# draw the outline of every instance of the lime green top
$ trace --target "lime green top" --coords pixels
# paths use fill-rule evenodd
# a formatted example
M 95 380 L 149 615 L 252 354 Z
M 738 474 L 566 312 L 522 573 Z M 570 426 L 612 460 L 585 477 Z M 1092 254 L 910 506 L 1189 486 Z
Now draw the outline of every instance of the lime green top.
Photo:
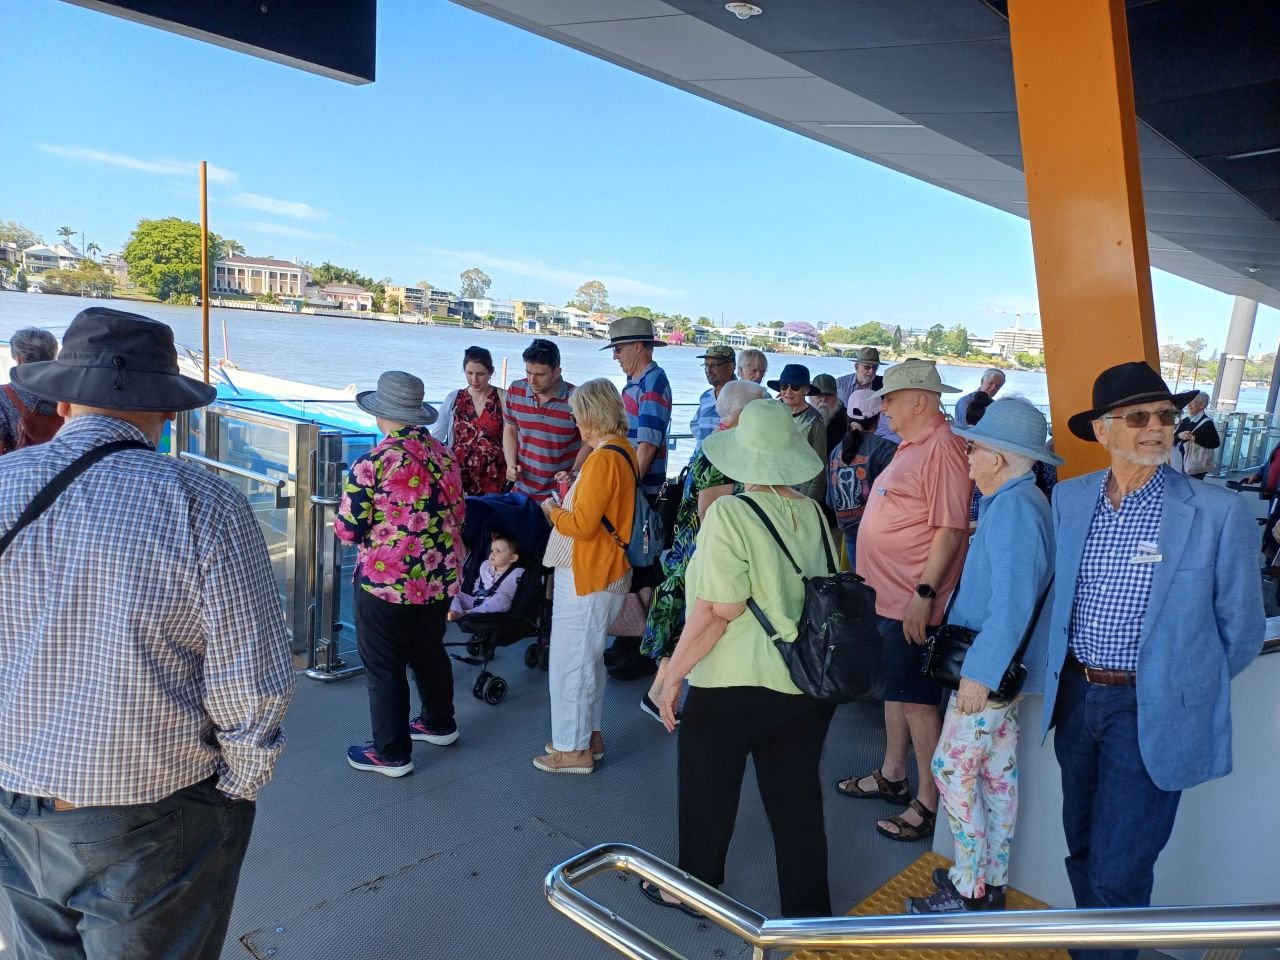
M 756 514 L 736 497 L 720 497 L 710 505 L 699 531 L 696 548 L 686 574 L 686 596 L 718 603 L 743 603 L 753 597 L 784 640 L 794 641 L 803 604 L 804 585 Z M 720 640 L 689 674 L 690 685 L 702 687 L 758 686 L 800 696 L 798 688 L 791 682 L 786 664 L 751 612 L 747 610 L 729 624 Z M 767 493 L 748 495 L 769 516 L 805 576 L 816 576 L 828 573 L 822 538 L 829 536 L 826 523 L 816 503 L 808 499 L 790 499 Z

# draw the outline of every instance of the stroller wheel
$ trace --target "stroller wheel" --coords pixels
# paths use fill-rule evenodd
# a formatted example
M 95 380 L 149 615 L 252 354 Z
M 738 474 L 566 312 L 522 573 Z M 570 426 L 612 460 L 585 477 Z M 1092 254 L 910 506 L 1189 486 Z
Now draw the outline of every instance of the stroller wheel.
M 530 644 L 526 649 L 524 656 L 524 661 L 527 667 L 531 669 L 535 669 L 539 666 L 540 654 L 540 650 L 539 646 L 536 642 Z
M 496 676 L 490 676 L 486 682 L 483 693 L 483 699 L 488 703 L 492 705 L 497 705 L 505 698 L 507 691 L 507 683 L 503 678 Z
M 476 657 L 481 657 L 484 652 L 484 645 L 482 641 L 475 639 L 467 641 L 466 647 L 466 651 L 469 656 Z
M 494 676 L 487 671 L 482 671 L 477 677 L 473 685 L 472 691 L 473 695 L 476 699 L 484 699 L 484 692 L 486 683 Z
M 544 646 L 539 649 L 538 660 L 538 666 L 543 671 L 547 671 L 549 664 L 549 646 Z

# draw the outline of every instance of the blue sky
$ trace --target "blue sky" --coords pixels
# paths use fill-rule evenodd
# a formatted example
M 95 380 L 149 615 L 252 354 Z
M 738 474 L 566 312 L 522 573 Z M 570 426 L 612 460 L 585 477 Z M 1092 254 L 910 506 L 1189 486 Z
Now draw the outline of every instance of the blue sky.
M 44 91 L 39 105 L 9 111 L 0 131 L 6 176 L 0 186 L 0 219 L 16 220 L 51 239 L 66 224 L 109 250 L 119 249 L 138 219 L 174 215 L 198 220 L 195 160 L 210 162 L 210 228 L 243 243 L 251 255 L 335 262 L 373 276 L 456 289 L 460 270 L 478 265 L 494 279 L 491 294 L 564 302 L 584 280 L 602 279 L 617 305 L 637 304 L 733 324 L 810 318 L 852 325 L 877 319 L 915 326 L 961 323 L 981 334 L 1011 323 L 1011 313 L 1035 310 L 1029 227 L 1025 221 L 818 144 L 440 0 L 384 0 L 379 5 L 377 83 L 355 87 L 52 0 L 0 5 L 0 82 L 6 90 Z M 1162 342 L 1201 336 L 1218 348 L 1225 336 L 1231 298 L 1157 271 L 1154 287 Z M 1280 332 L 1280 312 L 1261 308 L 1253 346 L 1273 350 Z

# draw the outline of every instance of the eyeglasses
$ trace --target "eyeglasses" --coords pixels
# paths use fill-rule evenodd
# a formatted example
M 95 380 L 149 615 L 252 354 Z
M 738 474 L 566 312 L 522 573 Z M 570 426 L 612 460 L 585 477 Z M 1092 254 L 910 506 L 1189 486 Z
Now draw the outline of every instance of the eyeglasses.
M 1105 415 L 1099 419 L 1106 420 L 1123 420 L 1129 428 L 1140 429 L 1147 427 L 1152 416 L 1156 417 L 1160 425 L 1166 427 L 1172 426 L 1177 422 L 1179 411 L 1173 408 L 1167 408 L 1156 411 L 1140 410 L 1131 411 L 1121 416 Z
M 779 392 L 803 392 L 807 393 L 809 389 L 809 385 L 785 384 L 779 384 Z
M 734 361 L 726 360 L 713 360 L 711 361 L 704 362 L 703 366 L 704 370 L 709 370 L 719 366 L 732 363 Z

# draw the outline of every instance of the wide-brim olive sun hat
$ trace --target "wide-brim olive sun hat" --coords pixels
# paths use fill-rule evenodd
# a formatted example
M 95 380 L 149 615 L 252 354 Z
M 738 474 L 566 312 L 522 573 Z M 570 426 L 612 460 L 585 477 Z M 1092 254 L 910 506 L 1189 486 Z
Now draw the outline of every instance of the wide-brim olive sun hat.
M 704 440 L 701 448 L 712 464 L 726 476 L 742 483 L 791 486 L 806 483 L 825 468 L 822 460 L 800 433 L 789 410 L 776 400 L 759 399 L 749 403 L 742 411 L 736 427 L 713 433 Z
M 919 390 L 941 394 L 962 392 L 957 388 L 943 383 L 937 370 L 936 362 L 931 360 L 909 359 L 886 369 L 883 375 L 883 386 L 874 393 L 878 398 L 897 391 L 910 389 Z
M 1046 449 L 1048 426 L 1045 416 L 1030 403 L 1019 399 L 1009 398 L 991 403 L 976 426 L 964 426 L 952 425 L 952 432 L 969 441 L 1000 451 L 1023 455 L 1039 461 L 1060 466 L 1066 461 Z

